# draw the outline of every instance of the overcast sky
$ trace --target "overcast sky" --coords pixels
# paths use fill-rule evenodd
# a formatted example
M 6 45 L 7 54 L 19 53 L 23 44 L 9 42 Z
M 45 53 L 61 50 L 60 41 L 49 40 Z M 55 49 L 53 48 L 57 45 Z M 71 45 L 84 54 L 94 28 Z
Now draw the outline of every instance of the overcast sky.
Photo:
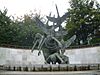
M 31 10 L 34 14 L 35 9 L 38 14 L 39 12 L 43 15 L 49 15 L 50 12 L 53 14 L 51 15 L 56 14 L 56 10 L 55 5 L 56 3 L 60 12 L 60 15 L 63 15 L 67 10 L 68 7 L 69 9 L 69 0 L 0 0 L 0 8 L 1 10 L 5 8 L 4 7 L 8 9 L 8 15 L 18 16 L 22 16 L 27 13 L 30 13 Z
M 69 6 L 69 1 L 71 0 L 0 0 L 0 9 L 3 10 L 4 8 L 4 7 L 8 9 L 8 15 L 18 16 L 22 16 L 27 13 L 30 13 L 31 10 L 34 14 L 35 9 L 38 14 L 39 12 L 43 15 L 49 15 L 50 11 L 52 14 L 52 15 L 56 14 L 56 11 L 55 4 L 57 4 L 58 8 L 60 12 L 59 11 L 61 17 L 66 11 L 67 13 L 67 9 L 71 6 Z M 100 0 L 97 1 L 100 3 Z

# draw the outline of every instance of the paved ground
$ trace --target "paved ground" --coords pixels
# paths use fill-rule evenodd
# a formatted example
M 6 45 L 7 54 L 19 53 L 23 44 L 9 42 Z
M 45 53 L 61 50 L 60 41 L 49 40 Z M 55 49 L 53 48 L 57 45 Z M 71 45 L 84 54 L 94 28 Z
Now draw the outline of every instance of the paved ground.
M 70 72 L 26 72 L 12 71 L 0 71 L 0 75 L 100 75 L 100 71 L 78 71 L 74 72 L 76 71 Z

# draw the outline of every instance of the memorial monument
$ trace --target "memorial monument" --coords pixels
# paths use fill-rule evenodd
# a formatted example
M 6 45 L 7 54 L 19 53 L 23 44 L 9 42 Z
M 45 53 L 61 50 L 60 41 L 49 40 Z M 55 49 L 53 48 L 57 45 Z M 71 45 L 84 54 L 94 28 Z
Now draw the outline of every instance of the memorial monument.
M 58 15 L 56 19 L 54 15 L 54 17 L 51 17 L 51 14 L 48 16 L 47 17 L 48 20 L 46 24 L 44 24 L 37 16 L 35 19 L 37 26 L 45 33 L 43 34 L 37 33 L 35 36 L 35 38 L 33 42 L 34 43 L 32 48 L 32 52 L 36 49 L 40 50 L 39 51 L 38 55 L 42 54 L 41 53 L 41 49 L 43 52 L 43 54 L 46 61 L 45 63 L 50 64 L 50 63 L 54 64 L 58 63 L 59 64 L 67 64 L 69 63 L 69 59 L 67 55 L 66 57 L 64 54 L 66 48 L 70 46 L 73 41 L 74 43 L 74 41 L 76 37 L 76 35 L 74 35 L 66 41 L 65 42 L 63 38 L 66 34 L 67 35 L 68 32 L 63 28 L 61 24 L 65 21 L 67 16 L 68 16 L 68 13 L 65 13 L 61 18 L 58 11 L 57 5 L 56 4 L 57 15 Z M 49 21 L 54 23 L 51 25 L 50 26 L 48 22 L 50 22 Z M 56 32 L 57 27 L 58 29 Z

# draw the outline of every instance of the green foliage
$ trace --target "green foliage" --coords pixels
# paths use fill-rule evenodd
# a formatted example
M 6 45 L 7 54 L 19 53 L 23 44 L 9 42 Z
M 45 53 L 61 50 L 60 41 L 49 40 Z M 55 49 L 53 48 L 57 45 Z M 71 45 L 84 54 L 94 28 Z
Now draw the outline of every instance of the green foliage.
M 92 43 L 95 44 L 99 44 L 100 42 L 100 38 L 95 38 L 90 41 L 91 45 Z
M 4 9 L 2 12 L 0 9 L 0 45 L 1 43 L 6 41 L 7 42 L 11 42 L 12 38 L 11 33 L 12 35 L 12 29 L 10 23 L 11 25 L 11 21 L 10 17 L 7 16 L 7 9 Z
M 34 38 L 34 35 L 37 33 L 42 33 L 40 29 L 37 27 L 35 22 L 32 16 L 28 15 L 24 15 L 23 20 L 21 22 L 16 20 L 15 23 L 18 28 L 19 29 L 15 31 L 17 31 L 17 35 L 15 40 L 17 40 L 15 41 L 19 43 L 19 45 L 30 46 L 34 44 L 32 43 Z
M 42 33 L 42 32 L 37 26 L 34 19 L 36 15 L 33 17 L 32 13 L 31 15 L 29 14 L 24 15 L 24 17 L 18 18 L 15 20 L 11 20 L 10 17 L 7 16 L 7 9 L 6 9 L 2 12 L 1 10 L 0 13 L 0 44 L 8 44 L 12 45 L 27 46 L 32 46 L 33 44 L 33 40 L 36 33 Z
M 100 7 L 99 3 L 95 2 L 97 1 L 89 0 L 71 0 L 70 3 L 71 8 L 69 10 L 68 8 L 69 17 L 67 19 L 66 29 L 67 29 L 69 33 L 69 37 L 70 36 L 74 34 L 78 35 L 77 36 L 76 41 L 75 40 L 76 44 L 80 45 L 81 44 L 89 44 L 88 42 L 90 38 L 93 38 L 96 32 L 98 32 L 100 24 Z

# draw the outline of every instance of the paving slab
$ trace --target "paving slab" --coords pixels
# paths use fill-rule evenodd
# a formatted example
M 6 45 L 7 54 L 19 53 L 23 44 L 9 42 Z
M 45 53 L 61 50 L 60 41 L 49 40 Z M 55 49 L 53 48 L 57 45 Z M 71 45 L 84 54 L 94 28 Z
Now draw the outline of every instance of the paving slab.
M 65 72 L 67 71 L 59 72 L 27 72 L 13 71 L 0 71 L 0 75 L 100 75 L 100 71 L 75 71 Z

